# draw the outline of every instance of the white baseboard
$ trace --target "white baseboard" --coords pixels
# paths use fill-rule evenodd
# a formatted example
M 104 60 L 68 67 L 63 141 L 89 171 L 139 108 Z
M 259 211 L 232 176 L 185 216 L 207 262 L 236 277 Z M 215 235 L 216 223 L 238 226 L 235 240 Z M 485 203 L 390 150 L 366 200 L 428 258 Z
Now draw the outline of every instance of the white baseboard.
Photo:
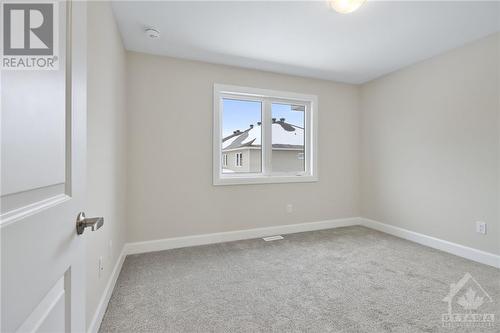
M 99 329 L 112 294 L 113 291 L 120 272 L 123 265 L 124 260 L 126 256 L 125 249 L 125 245 L 124 245 L 117 261 L 109 278 L 108 282 L 102 295 L 95 313 L 87 333 L 97 333 Z
M 296 224 L 267 227 L 243 230 L 172 238 L 140 242 L 126 243 L 115 266 L 104 291 L 89 329 L 87 333 L 97 333 L 101 323 L 126 255 L 159 251 L 177 248 L 211 244 L 263 237 L 276 235 L 280 235 L 350 226 L 360 225 L 386 233 L 401 238 L 484 264 L 500 268 L 500 255 L 493 254 L 408 230 L 365 218 L 357 217 L 348 218 Z
M 354 218 L 349 218 L 297 224 L 234 231 L 181 237 L 163 239 L 141 242 L 126 243 L 124 246 L 112 272 L 88 330 L 88 333 L 97 333 L 108 305 L 109 301 L 125 259 L 126 255 L 158 251 L 186 247 L 219 243 L 247 239 L 257 238 L 280 234 L 288 234 L 300 232 L 310 231 L 357 225 L 360 223 L 360 219 L 356 217 Z
M 414 242 L 449 253 L 471 260 L 481 263 L 500 268 L 500 256 L 490 253 L 437 238 L 376 221 L 370 219 L 358 217 L 347 218 L 296 224 L 285 225 L 217 233 L 162 239 L 149 241 L 129 243 L 125 244 L 125 255 L 152 252 L 185 247 L 211 244 L 263 237 L 282 234 L 287 234 L 349 226 L 360 225 L 380 231 Z
M 287 234 L 310 231 L 334 228 L 347 226 L 360 225 L 360 218 L 355 217 L 353 218 L 348 218 L 306 223 L 294 224 L 259 228 L 242 230 L 180 237 L 155 240 L 151 241 L 128 243 L 125 246 L 125 254 L 134 254 L 159 251 L 177 248 L 211 244 L 264 237 L 281 234 Z
M 433 248 L 452 254 L 471 260 L 498 268 L 500 268 L 500 255 L 497 255 L 462 245 L 426 235 L 387 224 L 365 218 L 360 218 L 360 224 L 366 227 L 374 229 L 401 238 Z

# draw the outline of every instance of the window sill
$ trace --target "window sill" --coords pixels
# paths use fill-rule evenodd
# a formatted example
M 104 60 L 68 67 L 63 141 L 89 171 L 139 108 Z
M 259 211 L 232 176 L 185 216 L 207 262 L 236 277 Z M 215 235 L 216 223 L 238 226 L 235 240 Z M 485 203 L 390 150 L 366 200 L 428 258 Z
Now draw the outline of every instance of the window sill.
M 229 185 L 236 185 L 259 184 L 269 184 L 290 183 L 313 182 L 318 182 L 318 176 L 305 175 L 301 176 L 291 175 L 282 176 L 276 175 L 271 176 L 253 175 L 242 175 L 240 176 L 225 176 L 214 178 L 213 183 L 214 186 Z

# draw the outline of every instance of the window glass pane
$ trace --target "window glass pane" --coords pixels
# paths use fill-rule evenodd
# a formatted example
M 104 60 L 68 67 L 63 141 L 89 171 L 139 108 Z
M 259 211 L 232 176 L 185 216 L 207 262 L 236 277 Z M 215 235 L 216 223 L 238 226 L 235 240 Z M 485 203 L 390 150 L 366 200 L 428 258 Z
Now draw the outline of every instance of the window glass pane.
M 305 171 L 305 150 L 304 152 L 305 142 L 304 128 L 305 122 L 305 106 L 301 105 L 297 105 L 276 103 L 272 103 L 272 172 L 301 172 Z
M 260 173 L 262 168 L 262 157 L 261 138 L 262 128 L 261 124 L 262 118 L 262 103 L 258 101 L 250 101 L 223 98 L 222 102 L 223 106 L 222 113 L 222 156 L 226 155 L 227 161 L 223 161 L 222 173 Z

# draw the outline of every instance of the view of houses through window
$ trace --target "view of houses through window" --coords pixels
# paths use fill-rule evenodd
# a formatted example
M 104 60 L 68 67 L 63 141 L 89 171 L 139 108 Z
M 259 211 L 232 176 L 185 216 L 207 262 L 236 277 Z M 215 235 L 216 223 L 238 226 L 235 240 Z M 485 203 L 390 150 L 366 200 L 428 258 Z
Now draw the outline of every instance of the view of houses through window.
M 263 133 L 262 118 L 262 110 L 263 106 L 261 101 L 222 98 L 222 173 L 262 173 L 262 137 Z M 305 138 L 304 134 L 305 112 L 305 106 L 282 103 L 271 103 L 272 122 L 271 131 L 272 142 L 271 167 L 273 172 L 305 172 L 304 154 Z
M 305 107 L 302 105 L 297 105 L 272 103 L 272 156 L 271 163 L 273 172 L 298 172 L 305 171 L 304 156 L 304 125 Z
M 262 127 L 262 102 L 258 101 L 229 99 L 223 98 L 222 136 L 222 153 L 227 156 L 227 164 L 223 165 L 223 173 L 260 173 L 262 169 L 262 149 L 261 145 Z

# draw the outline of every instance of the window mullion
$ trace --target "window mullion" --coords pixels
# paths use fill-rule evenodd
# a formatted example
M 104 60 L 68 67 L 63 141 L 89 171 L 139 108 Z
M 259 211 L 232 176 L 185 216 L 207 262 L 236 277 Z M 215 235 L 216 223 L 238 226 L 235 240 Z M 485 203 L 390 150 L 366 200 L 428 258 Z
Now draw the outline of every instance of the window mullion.
M 262 137 L 262 169 L 264 175 L 270 175 L 272 170 L 271 159 L 272 161 L 272 120 L 271 101 L 267 99 L 263 99 L 263 111 L 262 115 L 263 119 L 262 124 L 263 125 L 262 130 L 263 130 Z

